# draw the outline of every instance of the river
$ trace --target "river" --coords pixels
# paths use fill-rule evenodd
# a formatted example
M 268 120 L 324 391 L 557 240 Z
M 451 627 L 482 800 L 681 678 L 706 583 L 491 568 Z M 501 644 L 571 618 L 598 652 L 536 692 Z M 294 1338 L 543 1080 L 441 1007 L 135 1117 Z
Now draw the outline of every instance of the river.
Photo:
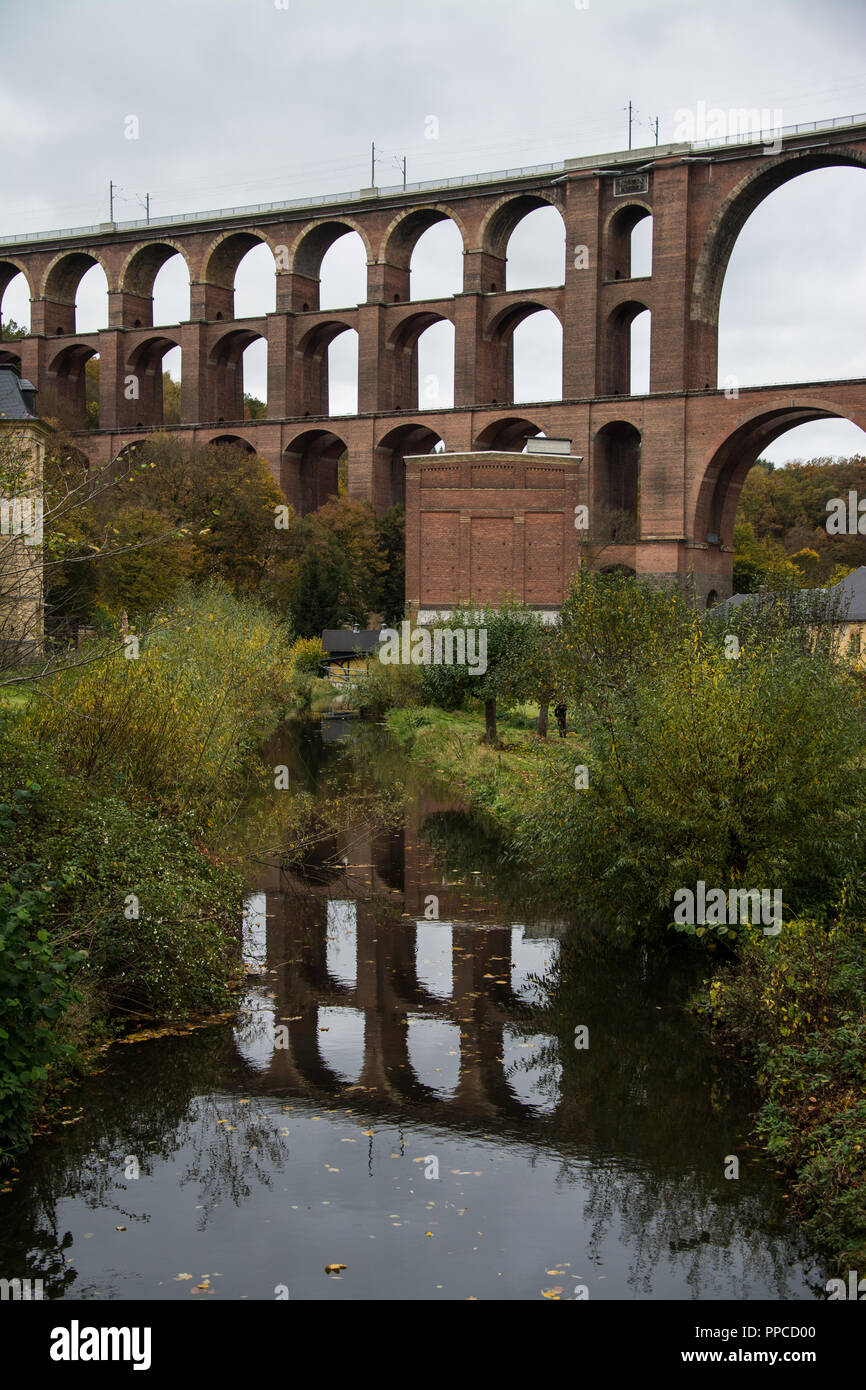
M 787 1216 L 784 1188 L 750 1137 L 756 1100 L 743 1074 L 683 1006 L 707 964 L 698 957 L 617 945 L 555 911 L 522 901 L 519 876 L 497 877 L 490 830 L 441 792 L 422 785 L 389 744 L 388 759 L 403 788 L 403 813 L 385 826 L 358 817 L 288 868 L 274 856 L 257 866 L 242 928 L 250 981 L 233 1019 L 107 1050 L 102 1070 L 70 1093 L 69 1123 L 38 1139 L 22 1159 L 14 1189 L 1 1197 L 0 1267 L 43 1279 L 45 1297 L 100 1299 L 786 1299 L 822 1298 L 827 1271 Z M 339 784 L 344 769 L 371 766 L 385 734 L 310 720 L 283 733 L 277 746 L 310 790 Z

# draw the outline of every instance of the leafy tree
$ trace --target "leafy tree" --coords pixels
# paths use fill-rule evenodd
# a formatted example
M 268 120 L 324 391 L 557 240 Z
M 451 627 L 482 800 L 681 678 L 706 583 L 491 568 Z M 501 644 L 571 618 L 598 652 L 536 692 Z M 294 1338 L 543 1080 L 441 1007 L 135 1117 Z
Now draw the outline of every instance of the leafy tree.
M 465 633 L 466 651 L 480 655 L 481 633 L 486 647 L 486 668 L 482 670 L 480 664 L 430 664 L 422 668 L 424 693 L 427 699 L 446 708 L 458 707 L 470 698 L 477 698 L 483 703 L 485 715 L 485 741 L 495 746 L 498 742 L 497 713 L 501 706 L 507 707 L 537 694 L 536 684 L 542 664 L 538 657 L 541 621 L 539 615 L 523 604 L 507 602 L 493 608 L 461 607 L 454 609 L 448 619 L 433 626 L 431 634 L 442 628 Z M 469 640 L 473 633 L 474 648 Z
M 405 512 L 402 506 L 396 505 L 387 510 L 379 521 L 380 546 L 387 567 L 382 580 L 380 604 L 385 625 L 394 626 L 402 617 L 405 607 Z
M 291 613 L 294 630 L 302 637 L 309 638 L 320 637 L 323 629 L 341 626 L 341 610 L 339 602 L 339 557 L 329 552 L 322 553 L 318 548 L 311 546 L 305 550 L 301 561 L 298 583 L 291 605 Z

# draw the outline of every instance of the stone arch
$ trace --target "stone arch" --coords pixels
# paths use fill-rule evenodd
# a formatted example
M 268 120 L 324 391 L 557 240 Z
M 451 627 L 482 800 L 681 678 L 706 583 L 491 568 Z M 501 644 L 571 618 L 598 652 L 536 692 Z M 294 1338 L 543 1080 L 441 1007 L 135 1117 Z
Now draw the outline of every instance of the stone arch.
M 306 415 L 328 415 L 330 411 L 329 368 L 329 351 L 331 344 L 345 333 L 356 331 L 353 325 L 337 318 L 315 324 L 298 342 L 295 352 L 300 371 L 300 412 Z
M 400 212 L 391 221 L 381 237 L 377 260 L 408 270 L 412 253 L 417 242 L 426 230 L 440 221 L 450 220 L 457 226 L 465 250 L 467 245 L 467 232 L 464 222 L 453 209 L 443 204 L 435 204 Z
M 95 346 L 83 341 L 65 347 L 53 357 L 47 368 L 45 385 L 41 391 L 41 408 L 47 414 L 57 413 L 63 422 L 75 428 L 85 428 L 87 424 L 87 387 L 86 368 L 88 361 L 99 356 Z
M 601 359 L 603 370 L 603 379 L 601 383 L 601 395 L 631 395 L 631 365 L 632 361 L 631 330 L 633 322 L 639 315 L 650 311 L 647 303 L 630 299 L 617 304 L 611 312 L 604 327 L 604 340 L 602 344 Z
M 34 284 L 30 270 L 26 262 L 17 260 L 13 257 L 4 256 L 0 261 L 0 309 L 7 289 L 13 280 L 20 274 L 24 277 L 31 305 L 34 297 Z
M 553 206 L 562 214 L 561 199 L 554 194 L 532 193 L 504 194 L 483 218 L 479 232 L 479 245 L 484 252 L 504 262 L 506 258 L 508 241 L 518 224 L 530 212 L 542 207 Z
M 298 515 L 305 515 L 326 503 L 330 497 L 338 496 L 338 463 L 348 453 L 345 440 L 328 430 L 319 428 L 305 431 L 296 436 L 283 451 L 280 468 L 280 485 L 289 504 L 293 506 Z
M 405 506 L 405 459 L 407 455 L 433 453 L 437 445 L 444 443 L 440 435 L 428 426 L 419 422 L 407 422 L 390 430 L 379 440 L 375 451 L 373 473 L 375 508 L 380 512 L 395 504 Z
M 166 262 L 176 255 L 181 255 L 191 281 L 192 270 L 186 250 L 180 244 L 169 239 L 161 239 L 156 241 L 144 243 L 136 247 L 128 254 L 121 267 L 118 277 L 118 285 L 120 290 L 144 299 L 152 299 L 154 282 L 159 271 Z
M 694 321 L 716 329 L 725 273 L 734 245 L 748 217 L 768 195 L 794 178 L 817 169 L 837 166 L 866 168 L 866 155 L 849 147 L 833 146 L 781 154 L 770 159 L 744 176 L 718 207 L 707 229 L 696 266 L 691 293 L 690 317 Z
M 395 295 L 400 302 L 410 302 L 410 276 L 412 255 L 421 237 L 432 227 L 444 221 L 452 222 L 459 234 L 464 254 L 468 243 L 466 227 L 461 218 L 448 205 L 435 204 L 402 212 L 393 218 L 380 239 L 377 262 L 383 269 L 383 294 L 387 302 L 395 302 Z
M 229 230 L 214 238 L 203 257 L 200 276 L 202 282 L 233 291 L 236 272 L 245 255 L 258 244 L 267 245 L 274 256 L 275 272 L 277 263 L 276 248 L 268 235 L 259 229 Z
M 355 233 L 360 237 L 366 254 L 368 265 L 373 261 L 373 254 L 368 236 L 362 225 L 352 218 L 340 216 L 305 225 L 295 239 L 289 251 L 288 267 L 293 279 L 293 294 L 297 308 L 304 312 L 318 310 L 320 303 L 320 283 L 322 262 L 327 251 L 343 236 Z
M 210 418 L 220 422 L 227 420 L 238 421 L 244 418 L 243 354 L 252 343 L 263 339 L 263 335 L 256 330 L 243 328 L 229 329 L 212 344 L 208 361 L 208 376 L 211 395 L 210 406 Z
M 383 380 L 387 409 L 416 411 L 419 407 L 418 341 L 427 329 L 440 322 L 452 322 L 448 317 L 438 312 L 420 310 L 405 315 L 391 332 L 386 348 L 385 365 Z
M 82 276 L 95 265 L 100 265 L 104 272 L 110 289 L 113 288 L 109 268 L 97 253 L 78 250 L 58 253 L 52 260 L 43 275 L 40 290 L 41 297 L 58 304 L 66 304 L 74 306 L 76 292 Z
M 544 431 L 537 423 L 523 417 L 509 416 L 489 422 L 476 437 L 473 448 L 479 450 L 513 451 L 518 452 L 524 449 L 528 438 L 542 435 Z
M 58 253 L 53 259 L 43 274 L 39 297 L 43 302 L 45 330 L 47 335 L 70 335 L 76 332 L 76 296 L 81 280 L 93 266 L 99 265 L 104 272 L 109 292 L 114 288 L 108 267 L 96 252 L 78 250 Z
M 866 424 L 866 410 L 858 420 L 851 411 L 821 400 L 797 404 L 789 395 L 775 407 L 767 407 L 743 417 L 720 444 L 715 447 L 699 477 L 695 496 L 690 501 L 693 516 L 692 536 L 696 543 L 722 547 L 729 552 L 732 548 L 735 518 L 740 495 L 747 475 L 766 447 L 794 427 L 821 419 L 832 418 L 847 419 L 863 428 Z
M 246 454 L 251 455 L 256 452 L 254 446 L 241 436 L 231 433 L 213 435 L 207 442 L 213 445 L 221 445 L 237 447 L 243 450 Z
M 163 360 L 166 354 L 180 346 L 179 338 L 159 334 L 142 339 L 131 351 L 126 368 L 126 377 L 132 376 L 136 379 L 137 398 L 127 401 L 124 389 L 123 397 L 128 423 L 135 422 L 136 427 L 161 426 L 164 421 L 163 386 Z
M 591 441 L 591 489 L 590 532 L 593 539 L 610 544 L 630 544 L 638 539 L 639 521 L 641 432 L 628 421 L 617 420 L 609 422 L 599 429 Z
M 515 363 L 514 333 L 517 328 L 533 315 L 548 312 L 553 314 L 562 329 L 562 320 L 550 305 L 534 300 L 523 300 L 512 302 L 494 315 L 487 327 L 485 337 L 489 344 L 490 399 L 493 404 L 515 401 L 514 367 Z M 561 399 L 562 383 L 562 350 L 560 345 L 560 381 L 558 394 Z
M 647 218 L 653 219 L 652 207 L 639 199 L 631 199 L 626 203 L 613 209 L 605 221 L 603 232 L 604 275 L 607 280 L 633 279 L 632 258 L 632 237 L 635 227 Z

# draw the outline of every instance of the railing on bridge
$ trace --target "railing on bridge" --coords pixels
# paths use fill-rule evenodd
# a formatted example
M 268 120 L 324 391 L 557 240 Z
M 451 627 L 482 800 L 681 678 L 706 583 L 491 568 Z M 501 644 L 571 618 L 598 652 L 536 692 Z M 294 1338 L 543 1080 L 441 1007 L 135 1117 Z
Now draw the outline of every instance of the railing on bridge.
M 77 237 L 103 235 L 107 232 L 147 231 L 179 225 L 235 217 L 248 217 L 363 201 L 372 195 L 367 189 L 355 191 L 164 216 L 154 220 L 138 219 L 0 237 L 0 247 Z M 425 193 L 541 175 L 565 173 L 565 161 L 512 168 L 485 173 L 375 188 L 375 196 L 392 196 L 404 193 Z M 866 113 L 737 134 L 692 142 L 689 148 L 699 150 L 755 143 L 767 143 L 772 140 L 866 124 Z

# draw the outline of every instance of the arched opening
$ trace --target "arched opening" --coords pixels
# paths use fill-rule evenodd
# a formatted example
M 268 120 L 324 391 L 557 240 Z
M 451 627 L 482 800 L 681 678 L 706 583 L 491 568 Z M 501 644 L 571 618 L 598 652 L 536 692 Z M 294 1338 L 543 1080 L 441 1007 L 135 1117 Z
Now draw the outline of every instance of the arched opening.
M 513 230 L 507 242 L 505 289 L 509 291 L 560 285 L 565 282 L 565 225 L 558 208 L 549 205 L 537 208 L 525 214 Z
M 13 349 L 0 348 L 0 365 L 9 365 L 13 367 L 20 377 L 22 371 L 22 360 L 20 354 Z
M 179 345 L 168 350 L 162 360 L 162 376 L 163 422 L 166 426 L 179 424 L 181 419 L 182 375 L 182 351 Z
M 0 339 L 8 342 L 30 333 L 31 324 L 31 298 L 30 289 L 26 276 L 13 263 L 0 261 Z
M 78 332 L 96 331 L 108 326 L 108 286 L 105 271 L 94 256 L 86 252 L 70 252 L 57 257 L 46 274 L 41 290 L 44 302 L 45 330 L 47 335 L 68 336 Z
M 108 305 L 108 281 L 104 270 L 100 264 L 94 264 L 82 276 L 77 287 L 74 306 L 75 320 L 75 331 L 79 333 L 90 333 L 99 331 L 108 327 L 109 318 Z
M 292 259 L 293 293 L 297 308 L 304 312 L 331 307 L 352 307 L 366 300 L 366 263 L 370 256 L 369 248 L 355 228 L 347 222 L 334 220 L 320 223 L 306 230 L 295 244 Z M 331 248 L 344 241 L 345 246 L 335 252 L 325 268 L 326 284 L 322 285 L 323 263 Z
M 175 324 L 190 320 L 190 280 L 188 268 L 183 256 L 177 253 L 165 261 L 157 271 L 152 285 L 153 325 Z
M 489 355 L 489 375 L 486 391 L 487 398 L 494 404 L 514 403 L 525 400 L 556 400 L 562 398 L 562 330 L 556 315 L 538 302 L 524 301 L 509 305 L 494 318 L 488 327 Z M 518 337 L 517 330 L 529 319 L 538 319 L 537 323 Z
M 259 418 L 266 413 L 267 389 L 267 343 L 260 335 L 251 329 L 237 329 L 225 334 L 217 343 L 211 352 L 210 363 L 214 370 L 210 373 L 211 387 L 210 417 L 218 422 L 227 421 L 237 422 L 247 418 Z M 257 345 L 258 351 L 252 355 L 248 364 L 246 359 L 247 351 Z
M 49 364 L 39 398 L 40 413 L 46 418 L 55 418 L 69 429 L 94 429 L 99 427 L 99 359 L 96 349 L 86 344 L 73 344 L 61 351 Z
M 491 450 L 509 452 L 521 452 L 525 450 L 527 438 L 538 437 L 545 434 L 536 423 L 520 417 L 507 417 L 489 423 L 477 436 L 473 448 L 480 450 Z
M 866 261 L 862 230 L 866 222 L 866 178 L 861 168 L 825 168 L 808 173 L 771 192 L 750 214 L 738 234 L 725 272 L 718 317 L 718 383 L 719 387 L 861 378 L 866 376 L 866 345 L 862 328 Z
M 243 399 L 243 416 L 245 420 L 266 418 L 267 414 L 268 343 L 266 339 L 258 337 L 243 350 L 241 366 Z
M 236 268 L 234 279 L 234 317 L 238 319 L 261 316 L 274 311 L 276 307 L 276 268 L 273 253 L 268 245 L 260 242 L 244 253 Z
M 350 309 L 367 299 L 367 252 L 359 235 L 349 227 L 328 246 L 318 264 L 318 304 L 309 306 L 321 309 Z
M 590 532 L 593 539 L 608 544 L 630 544 L 638 538 L 639 523 L 641 433 L 628 422 L 614 420 L 599 430 L 592 444 L 592 503 L 590 517 Z
M 181 349 L 175 340 L 160 336 L 154 336 L 139 344 L 130 356 L 122 384 L 123 405 L 120 418 L 126 426 L 149 427 L 180 423 L 180 394 L 179 371 Z M 170 358 L 179 379 L 169 376 L 167 385 L 165 378 L 168 373 L 166 361 Z
M 736 440 L 726 442 L 724 463 L 717 473 L 710 502 L 709 528 L 706 539 L 722 570 L 731 558 L 727 548 L 732 527 L 733 565 L 731 576 L 724 572 L 719 587 L 729 576 L 733 592 L 751 592 L 764 585 L 773 588 L 787 583 L 813 588 L 833 582 L 840 569 L 857 568 L 866 562 L 866 536 L 859 535 L 858 516 L 851 517 L 850 492 L 862 497 L 866 458 L 866 433 L 849 419 L 826 415 L 801 425 L 777 412 L 775 418 L 761 417 Z M 834 498 L 844 513 L 843 525 L 828 526 Z
M 652 275 L 652 245 L 653 219 L 649 209 L 641 204 L 629 204 L 617 210 L 608 224 L 605 253 L 605 275 L 608 280 L 643 278 Z
M 513 402 L 555 400 L 562 400 L 563 362 L 563 339 L 562 326 L 556 315 L 551 310 L 541 310 L 523 320 L 515 327 L 513 335 Z
M 459 228 L 451 219 L 443 215 L 440 220 L 419 235 L 412 248 L 409 263 L 409 299 L 414 300 L 428 300 L 453 296 L 463 291 L 463 241 Z
M 328 400 L 327 413 L 333 416 L 344 416 L 358 414 L 358 384 L 359 338 L 356 329 L 347 329 L 329 343 L 327 358 L 328 386 Z
M 300 434 L 285 449 L 281 460 L 280 484 L 287 501 L 299 515 L 305 515 L 325 504 L 329 498 L 338 496 L 338 465 L 347 452 L 346 443 L 328 430 L 314 429 Z
M 424 410 L 454 408 L 454 375 L 455 327 L 449 320 L 441 320 L 422 331 L 417 340 L 418 408 Z
M 316 324 L 299 342 L 296 349 L 296 360 L 300 375 L 300 412 L 306 415 L 347 415 L 357 413 L 358 393 L 358 332 L 342 321 L 335 319 Z
M 321 310 L 343 307 L 352 307 L 366 301 L 367 277 L 366 252 L 362 239 L 357 233 L 352 231 L 341 237 L 327 249 L 321 261 L 319 272 L 319 306 Z
M 276 300 L 276 268 L 273 254 L 262 235 L 251 231 L 237 231 L 225 235 L 213 245 L 201 272 L 205 290 L 206 317 L 211 321 L 230 321 L 237 318 L 260 316 L 274 309 Z M 247 264 L 250 253 L 255 253 Z
M 449 394 L 453 402 L 454 329 L 452 324 L 434 312 L 411 313 L 399 323 L 388 342 L 384 364 L 385 374 L 383 382 L 388 408 L 398 410 L 430 409 Z
M 379 442 L 374 458 L 374 476 L 373 480 L 374 506 L 379 513 L 383 512 L 393 505 L 405 506 L 405 456 L 441 452 L 444 448 L 444 442 L 438 434 L 425 425 L 414 423 L 407 423 L 389 431 Z
M 377 292 L 385 302 L 392 303 L 449 297 L 463 290 L 463 233 L 457 222 L 446 209 L 434 206 L 416 209 L 398 216 L 386 231 L 379 248 L 377 264 L 375 269 Z
M 629 327 L 629 393 L 633 396 L 650 394 L 651 338 L 651 314 L 649 310 L 643 310 L 633 318 Z
M 154 242 L 146 245 L 134 252 L 126 264 L 121 277 L 121 286 L 124 296 L 124 325 L 136 327 L 178 323 L 189 318 L 189 270 L 184 256 L 170 243 Z
M 651 383 L 650 362 L 651 316 L 647 306 L 635 301 L 626 301 L 615 308 L 607 322 L 605 362 L 605 379 L 601 393 L 608 395 L 640 395 L 649 393 Z
M 564 282 L 564 229 L 558 210 L 546 199 L 536 194 L 521 194 L 514 197 L 506 197 L 491 211 L 481 229 L 482 260 L 480 288 L 499 291 L 547 283 L 560 284 Z M 544 211 L 547 215 L 535 236 L 530 229 L 525 241 L 520 237 L 511 245 L 513 234 L 521 222 L 537 211 Z
M 246 440 L 239 436 L 229 433 L 214 436 L 209 442 L 215 445 L 226 445 L 240 449 L 246 454 L 251 455 L 255 453 L 254 447 Z

